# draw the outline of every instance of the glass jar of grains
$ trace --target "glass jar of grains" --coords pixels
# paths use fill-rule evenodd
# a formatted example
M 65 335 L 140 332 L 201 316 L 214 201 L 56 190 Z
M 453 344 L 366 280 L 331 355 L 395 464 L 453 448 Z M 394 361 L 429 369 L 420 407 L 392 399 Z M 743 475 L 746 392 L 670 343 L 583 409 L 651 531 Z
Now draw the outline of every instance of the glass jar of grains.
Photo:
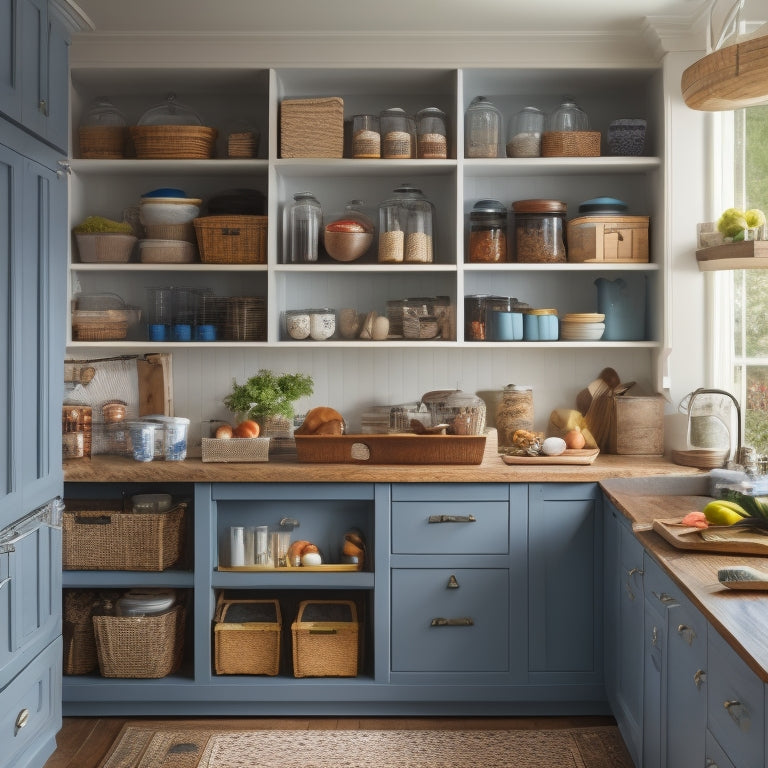
M 507 213 L 505 205 L 498 200 L 484 199 L 477 202 L 470 213 L 469 263 L 502 263 L 507 261 Z
M 414 117 L 408 114 L 401 108 L 391 108 L 380 112 L 381 157 L 387 159 L 408 159 L 416 157 L 417 138 L 416 131 L 416 122 Z
M 434 261 L 433 239 L 434 217 L 434 207 L 421 190 L 410 184 L 403 184 L 394 190 L 393 197 L 385 201 L 379 206 L 379 218 L 380 222 L 378 259 L 379 263 L 430 263 Z
M 470 158 L 494 158 L 504 155 L 499 150 L 501 143 L 503 151 L 502 122 L 502 114 L 490 100 L 483 96 L 477 96 L 470 104 L 465 113 L 465 157 Z
M 522 158 L 539 157 L 541 153 L 541 138 L 545 123 L 545 114 L 537 108 L 532 106 L 526 106 L 512 117 L 510 124 L 506 148 L 508 157 L 515 158 Z
M 564 238 L 565 223 L 567 208 L 565 203 L 557 200 L 532 199 L 513 202 L 512 207 L 514 218 L 514 241 L 516 261 L 522 263 L 561 263 L 566 261 L 566 252 Z
M 498 435 L 498 446 L 501 451 L 515 447 L 513 439 L 514 433 L 518 430 L 524 430 L 532 432 L 534 428 L 534 417 L 533 392 L 530 386 L 510 384 L 505 387 L 500 396 L 495 415 L 495 424 Z
M 445 113 L 435 107 L 428 107 L 418 112 L 416 116 L 417 128 L 417 156 L 421 159 L 447 159 L 447 129 L 446 125 L 447 119 Z

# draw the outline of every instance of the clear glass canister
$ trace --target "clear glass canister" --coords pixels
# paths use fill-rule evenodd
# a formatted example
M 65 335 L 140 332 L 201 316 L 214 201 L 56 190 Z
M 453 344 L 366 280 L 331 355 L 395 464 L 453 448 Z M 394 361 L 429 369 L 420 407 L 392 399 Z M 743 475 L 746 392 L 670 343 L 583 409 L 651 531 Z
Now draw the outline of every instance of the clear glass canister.
M 486 294 L 470 295 L 464 297 L 465 313 L 465 341 L 487 341 L 486 325 L 487 303 L 491 296 Z
M 502 263 L 507 261 L 507 211 L 505 205 L 497 200 L 485 199 L 477 202 L 470 213 L 469 263 Z
M 284 263 L 309 263 L 318 261 L 318 249 L 322 228 L 322 209 L 318 200 L 309 192 L 294 193 L 293 201 L 285 208 L 284 225 Z
M 448 155 L 447 148 L 447 119 L 445 113 L 434 106 L 420 110 L 416 115 L 417 129 L 417 157 L 423 159 L 446 159 Z
M 549 116 L 548 125 L 548 130 L 557 132 L 570 131 L 585 131 L 589 130 L 589 122 L 587 114 L 578 106 L 572 98 L 568 97 L 564 97 L 563 101 L 555 111 Z
M 516 261 L 522 263 L 541 263 L 546 262 L 561 263 L 566 261 L 566 252 L 564 240 L 565 223 L 567 208 L 565 203 L 557 200 L 533 199 L 513 202 L 512 207 L 514 218 L 514 240 Z
M 434 206 L 426 198 L 421 190 L 409 184 L 403 184 L 394 190 L 393 197 L 382 203 L 379 208 L 379 219 L 380 223 L 378 261 L 382 263 L 430 263 L 434 260 L 433 238 L 434 216 Z
M 533 394 L 531 386 L 510 384 L 506 386 L 500 395 L 495 416 L 495 424 L 498 435 L 498 446 L 501 451 L 514 447 L 513 435 L 518 430 L 534 431 L 534 413 Z
M 352 153 L 354 159 L 377 159 L 381 157 L 381 141 L 379 116 L 370 114 L 360 114 L 353 116 L 352 135 Z
M 477 96 L 470 104 L 465 113 L 465 154 L 467 158 L 491 158 L 500 156 L 499 147 L 502 140 L 502 116 L 499 110 L 490 100 L 483 96 Z
M 406 113 L 402 108 L 391 108 L 381 112 L 380 117 L 381 149 L 381 157 L 387 159 L 408 159 L 416 157 L 417 138 L 415 117 Z
M 538 157 L 541 153 L 541 135 L 544 129 L 545 121 L 545 114 L 537 108 L 532 106 L 527 106 L 514 115 L 510 123 L 506 146 L 507 156 L 518 158 Z

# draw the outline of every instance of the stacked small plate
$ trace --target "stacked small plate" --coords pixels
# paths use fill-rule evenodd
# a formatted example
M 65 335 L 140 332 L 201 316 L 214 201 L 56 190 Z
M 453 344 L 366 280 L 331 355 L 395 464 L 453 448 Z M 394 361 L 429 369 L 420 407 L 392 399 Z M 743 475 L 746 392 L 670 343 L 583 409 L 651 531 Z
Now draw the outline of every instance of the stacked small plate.
M 601 339 L 605 329 L 604 318 L 604 314 L 592 313 L 574 313 L 565 315 L 561 318 L 560 327 L 560 337 L 563 340 L 582 341 L 593 341 Z

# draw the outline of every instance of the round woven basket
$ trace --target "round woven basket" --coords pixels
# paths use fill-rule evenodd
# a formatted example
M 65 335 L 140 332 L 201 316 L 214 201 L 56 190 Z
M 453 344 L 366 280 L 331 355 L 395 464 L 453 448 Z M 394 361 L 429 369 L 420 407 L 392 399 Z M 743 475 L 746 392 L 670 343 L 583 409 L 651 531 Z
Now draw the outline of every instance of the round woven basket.
M 188 125 L 148 125 L 130 127 L 130 133 L 138 159 L 209 159 L 213 156 L 217 130 L 212 127 Z
M 541 148 L 541 157 L 595 157 L 600 156 L 601 133 L 597 131 L 551 131 L 542 133 Z

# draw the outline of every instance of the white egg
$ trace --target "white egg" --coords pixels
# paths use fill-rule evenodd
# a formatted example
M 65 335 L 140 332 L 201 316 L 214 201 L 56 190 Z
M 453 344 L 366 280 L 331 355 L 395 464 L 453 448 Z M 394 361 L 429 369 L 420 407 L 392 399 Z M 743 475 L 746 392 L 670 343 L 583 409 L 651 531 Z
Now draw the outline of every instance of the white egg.
M 562 438 L 556 437 L 550 437 L 545 439 L 542 445 L 542 454 L 549 456 L 557 456 L 562 454 L 566 449 L 566 443 Z
M 322 559 L 320 553 L 307 553 L 302 556 L 301 560 L 302 566 L 313 566 L 322 564 Z

